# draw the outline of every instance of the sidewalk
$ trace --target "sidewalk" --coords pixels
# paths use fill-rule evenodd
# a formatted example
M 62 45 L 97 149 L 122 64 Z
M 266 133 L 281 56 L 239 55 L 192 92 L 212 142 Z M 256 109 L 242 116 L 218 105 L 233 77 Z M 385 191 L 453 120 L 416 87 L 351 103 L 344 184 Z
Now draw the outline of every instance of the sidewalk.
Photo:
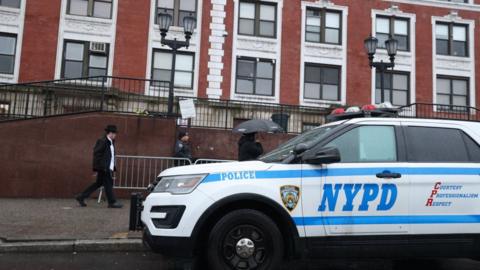
M 113 209 L 107 208 L 107 202 L 98 203 L 93 199 L 87 201 L 88 207 L 79 207 L 77 202 L 73 199 L 0 199 L 0 247 L 7 244 L 20 246 L 27 250 L 35 249 L 37 245 L 41 250 L 46 242 L 61 249 L 63 245 L 69 249 L 75 246 L 95 250 L 102 246 L 123 249 L 125 244 L 141 247 L 141 232 L 128 232 L 129 208 L 129 201 L 125 200 L 120 202 L 125 206 L 121 209 Z

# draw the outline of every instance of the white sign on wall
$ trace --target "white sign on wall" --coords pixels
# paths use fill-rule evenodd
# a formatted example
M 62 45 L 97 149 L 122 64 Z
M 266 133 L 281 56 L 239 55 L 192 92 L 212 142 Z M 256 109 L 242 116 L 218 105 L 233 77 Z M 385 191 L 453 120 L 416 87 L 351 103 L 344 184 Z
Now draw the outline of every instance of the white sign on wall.
M 193 99 L 187 99 L 183 100 L 180 100 L 179 102 L 181 115 L 183 119 L 193 118 L 196 117 L 196 113 L 194 101 Z

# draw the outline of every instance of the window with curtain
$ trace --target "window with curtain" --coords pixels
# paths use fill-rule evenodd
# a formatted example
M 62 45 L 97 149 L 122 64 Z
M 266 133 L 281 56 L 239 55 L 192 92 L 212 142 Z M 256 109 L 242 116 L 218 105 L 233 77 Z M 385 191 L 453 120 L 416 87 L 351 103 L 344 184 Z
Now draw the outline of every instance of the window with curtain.
M 275 64 L 273 60 L 269 59 L 260 59 L 244 57 L 237 58 L 236 88 L 236 93 L 241 94 L 245 94 L 267 96 L 273 96 L 275 85 L 274 79 L 275 69 Z
M 341 101 L 340 88 L 340 73 L 341 68 L 336 66 L 329 66 L 310 63 L 306 63 L 304 73 L 304 98 L 307 99 L 325 100 L 334 101 Z
M 172 25 L 177 26 L 183 27 L 183 19 L 188 16 L 196 18 L 197 12 L 197 0 L 157 0 L 157 13 L 155 19 L 158 24 L 158 14 L 163 13 L 169 14 L 173 17 Z
M 341 44 L 341 35 L 342 31 L 341 26 L 341 17 L 342 13 L 337 11 L 333 11 L 325 9 L 307 8 L 306 15 L 305 40 L 309 42 L 323 43 L 334 44 Z
M 389 102 L 395 106 L 406 106 L 409 102 L 409 73 L 401 72 L 388 72 L 384 73 L 384 88 L 382 96 L 381 83 L 381 76 L 378 71 L 376 74 L 376 82 L 375 103 L 378 104 L 385 102 Z
M 461 108 L 465 106 L 469 106 L 469 78 L 454 77 L 442 76 L 438 76 L 437 79 L 436 91 L 437 99 L 437 104 L 446 105 L 448 106 L 439 106 L 439 109 L 444 110 L 449 110 L 453 111 L 458 110 L 466 110 L 466 108 Z
M 16 48 L 17 36 L 13 34 L 0 33 L 0 73 L 5 74 L 14 74 L 15 64 L 16 52 Z
M 108 44 L 104 44 L 105 51 L 92 50 L 90 42 L 67 40 L 64 45 L 64 50 L 62 64 L 62 78 L 78 78 L 85 77 L 106 76 L 108 73 L 108 62 L 109 46 Z
M 443 23 L 437 22 L 436 27 L 436 55 L 446 55 L 464 57 L 468 57 L 468 27 L 467 25 L 451 23 Z
M 409 42 L 410 38 L 409 19 L 395 17 L 377 16 L 376 21 L 376 37 L 378 40 L 378 48 L 385 48 L 385 43 L 391 36 L 395 38 L 398 42 L 398 50 L 403 51 L 409 51 L 410 47 Z
M 73 15 L 86 16 L 91 17 L 111 19 L 112 15 L 112 0 L 68 0 L 68 6 L 67 13 Z
M 276 37 L 276 4 L 271 2 L 251 1 L 241 1 L 239 5 L 239 11 L 238 34 L 245 35 L 265 37 L 272 38 Z
M 194 54 L 185 52 L 177 52 L 176 57 L 175 69 L 174 70 L 175 74 L 174 87 L 177 88 L 193 89 L 194 67 Z M 171 51 L 165 50 L 157 50 L 153 52 L 152 80 L 160 81 L 157 83 L 160 85 L 165 82 L 170 82 L 171 78 L 173 56 Z

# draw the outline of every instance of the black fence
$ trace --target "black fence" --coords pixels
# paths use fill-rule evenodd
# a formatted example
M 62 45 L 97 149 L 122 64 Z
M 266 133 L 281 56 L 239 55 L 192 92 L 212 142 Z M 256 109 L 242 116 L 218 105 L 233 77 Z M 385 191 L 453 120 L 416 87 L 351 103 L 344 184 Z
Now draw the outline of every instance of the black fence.
M 24 119 L 102 111 L 125 113 L 154 116 L 167 116 L 168 105 L 167 107 L 169 82 L 119 77 L 99 76 L 94 77 L 56 80 L 16 84 L 10 84 L 0 85 L 0 121 Z M 329 105 L 313 107 L 234 101 L 219 100 L 185 97 L 179 97 L 175 100 L 174 109 L 180 116 L 179 100 L 187 98 L 194 100 L 196 109 L 196 117 L 189 121 L 192 127 L 231 129 L 237 124 L 248 119 L 271 119 L 278 123 L 289 133 L 300 133 L 305 130 L 325 123 L 325 116 L 330 112 Z
M 154 116 L 167 116 L 167 106 L 169 82 L 122 77 L 100 76 L 95 77 L 0 85 L 0 121 L 35 118 L 62 115 L 104 111 Z M 185 99 L 192 99 L 195 104 L 196 117 L 188 121 L 188 125 L 195 127 L 225 129 L 231 129 L 243 121 L 250 119 L 270 119 L 279 124 L 287 133 L 299 133 L 325 123 L 327 115 L 332 111 L 330 104 L 322 104 L 315 106 L 300 106 L 241 101 L 183 97 L 177 97 L 174 106 L 175 112 L 180 115 L 179 101 Z M 480 121 L 480 111 L 473 107 L 420 103 L 415 103 L 401 108 L 398 117 L 441 119 L 451 119 L 473 121 Z M 189 92 L 176 89 L 177 95 Z
M 166 98 L 168 94 L 169 82 L 117 77 L 102 77 L 96 77 L 56 80 L 18 84 L 8 84 L 0 85 L 0 120 L 25 119 L 87 112 L 106 111 L 145 114 L 165 114 L 167 109 L 166 104 Z
M 449 105 L 438 104 L 422 103 L 414 103 L 400 108 L 399 117 L 414 118 L 441 119 L 459 120 L 466 121 L 480 121 L 480 110 L 474 107 L 465 106 Z
M 272 120 L 277 123 L 288 133 L 300 133 L 304 131 L 323 124 L 326 122 L 326 116 L 331 112 L 330 105 L 326 104 L 323 106 L 313 107 L 263 103 L 228 100 L 194 98 L 194 102 L 197 116 L 189 121 L 189 125 L 193 127 L 231 129 L 235 126 L 246 120 L 253 119 L 261 119 Z M 186 97 L 180 97 L 179 100 L 186 99 L 191 99 Z M 179 107 L 177 113 L 180 114 Z

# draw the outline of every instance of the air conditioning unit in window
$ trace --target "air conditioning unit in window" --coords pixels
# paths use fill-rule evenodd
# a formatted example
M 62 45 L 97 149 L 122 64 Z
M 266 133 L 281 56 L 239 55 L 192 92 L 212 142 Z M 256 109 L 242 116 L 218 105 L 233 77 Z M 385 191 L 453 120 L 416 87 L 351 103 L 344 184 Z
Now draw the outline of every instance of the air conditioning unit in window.
M 107 51 L 107 45 L 106 43 L 96 42 L 91 42 L 90 45 L 90 50 L 91 52 L 102 53 L 106 53 Z

